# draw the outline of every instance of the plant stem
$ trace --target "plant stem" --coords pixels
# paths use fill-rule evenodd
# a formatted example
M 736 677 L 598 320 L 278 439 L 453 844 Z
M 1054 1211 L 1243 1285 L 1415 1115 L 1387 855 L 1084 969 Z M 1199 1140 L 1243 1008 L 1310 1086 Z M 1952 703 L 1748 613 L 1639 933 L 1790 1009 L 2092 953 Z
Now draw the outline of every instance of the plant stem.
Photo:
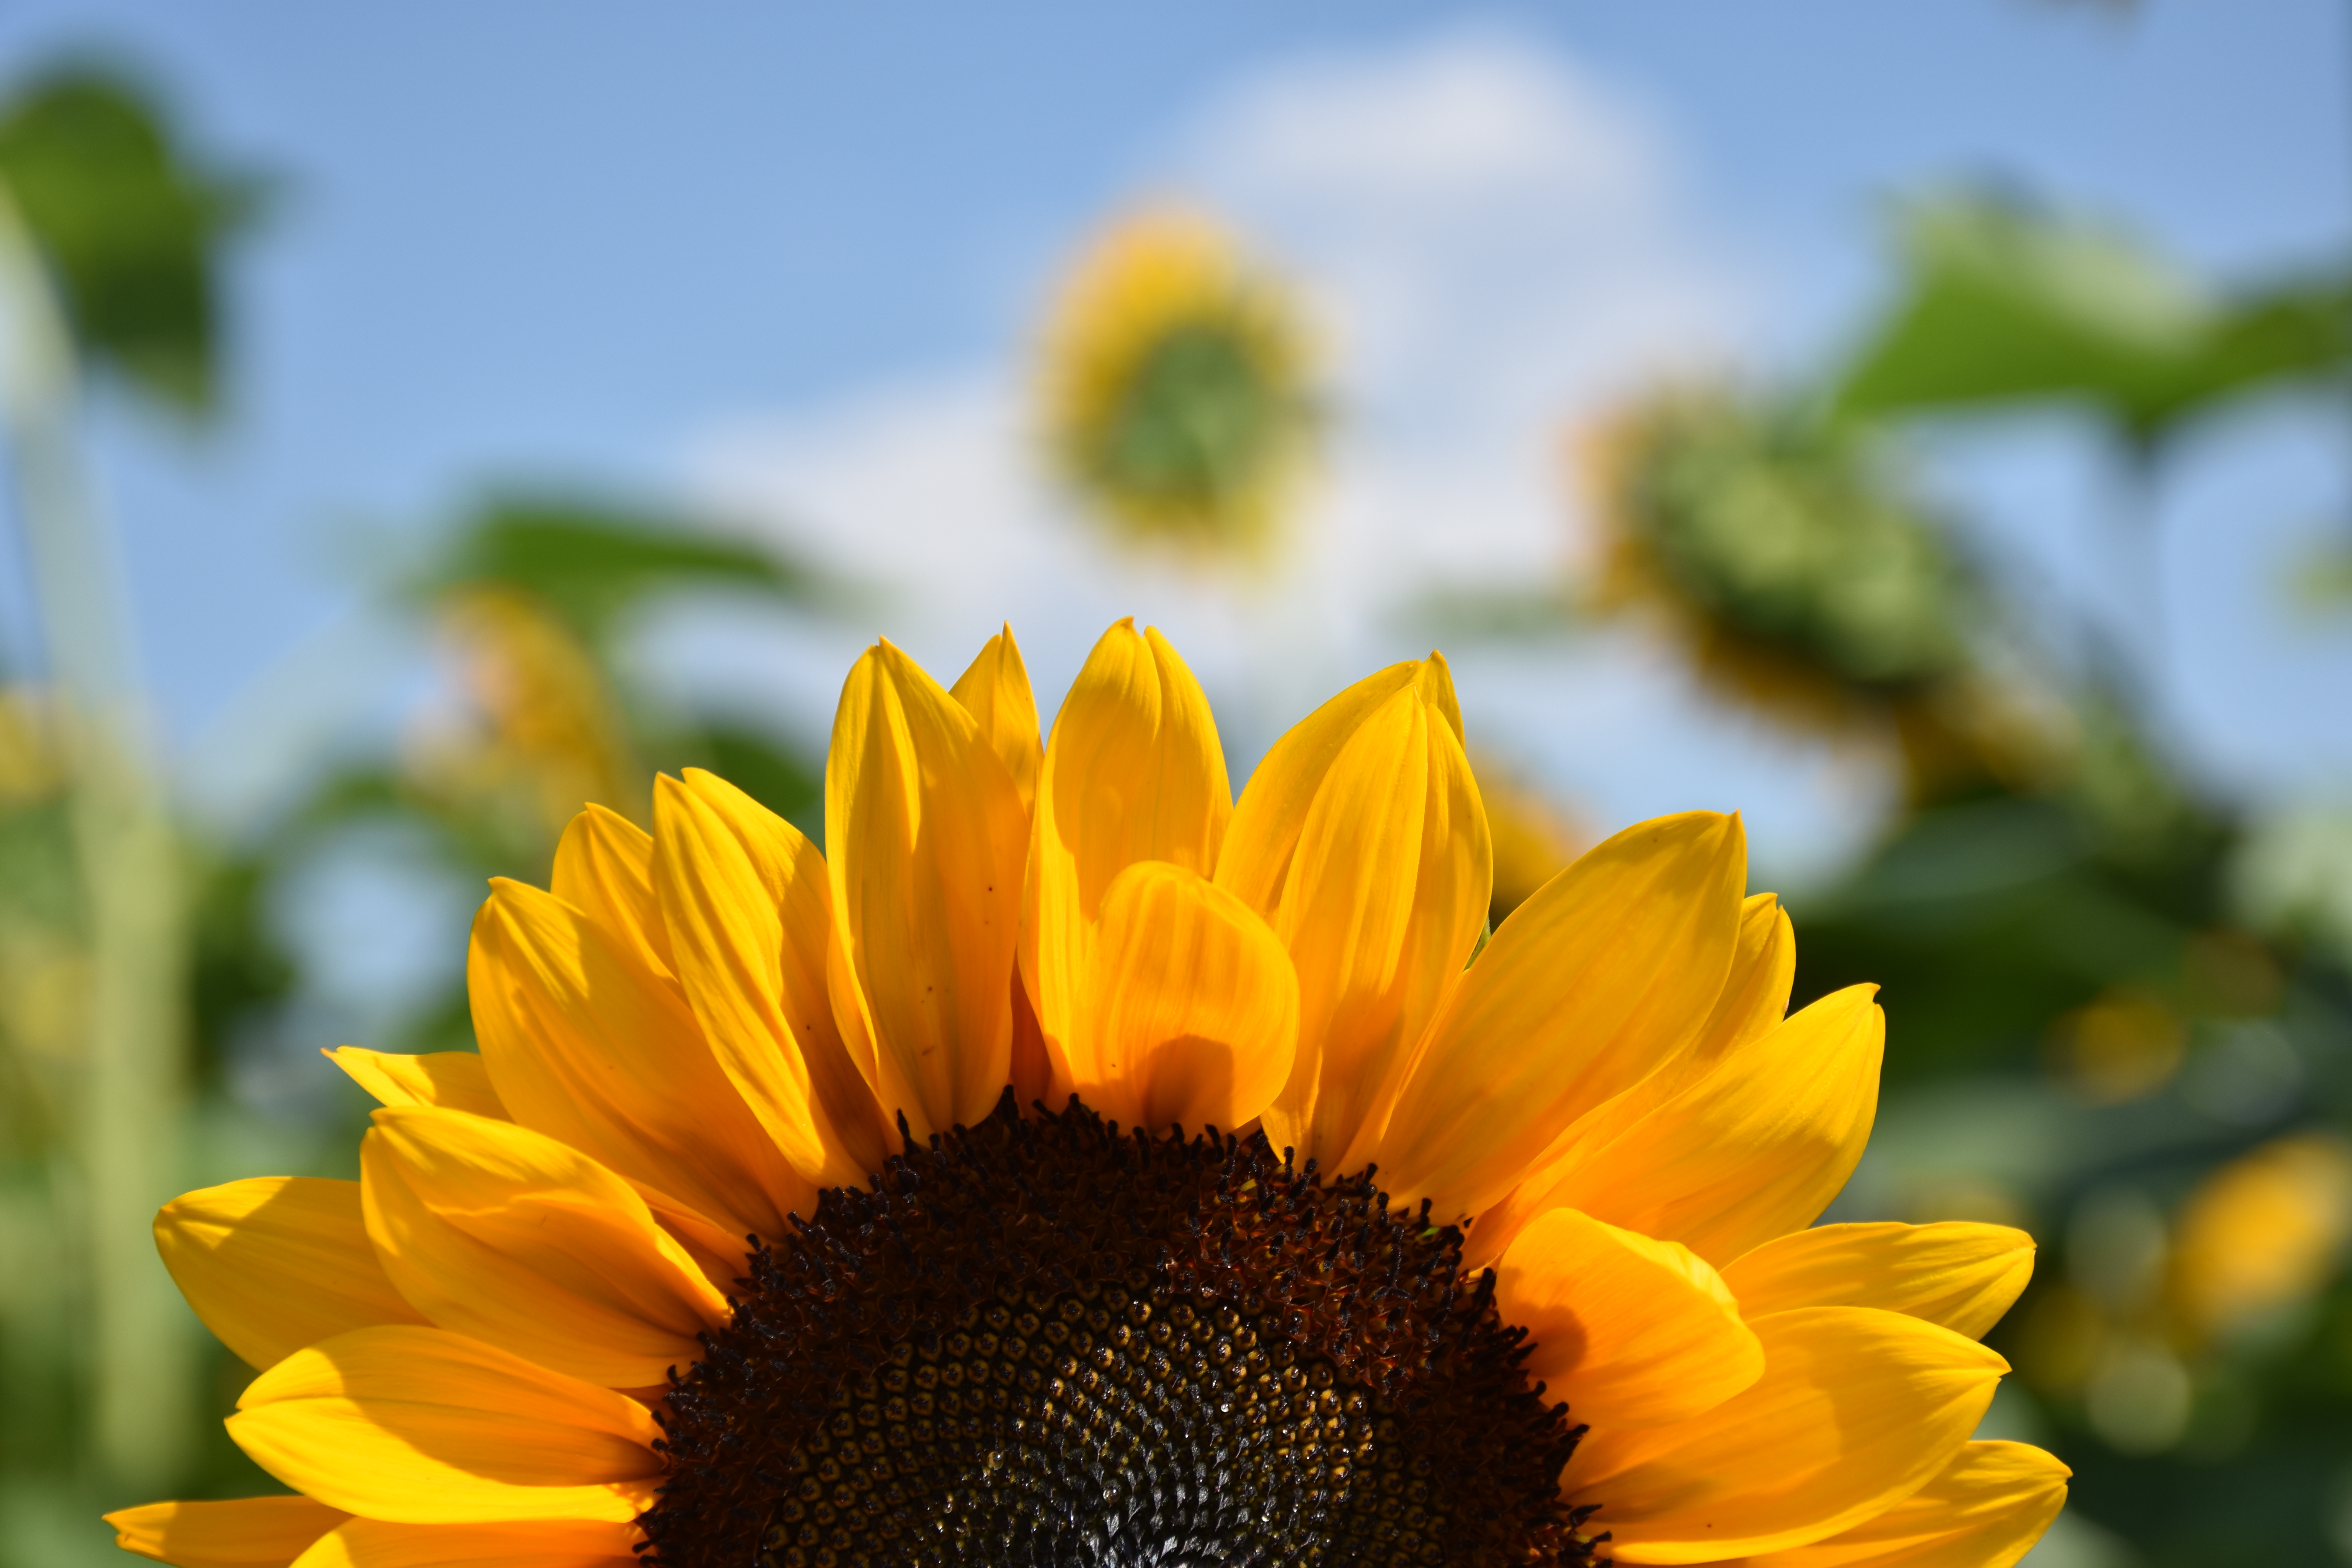
M 83 1174 L 90 1442 L 97 1479 L 130 1492 L 171 1484 L 184 1463 L 192 1412 L 194 1349 L 185 1312 L 153 1248 L 149 1227 L 155 1207 L 173 1194 L 185 1028 L 186 946 L 179 851 L 154 764 L 111 533 L 82 466 L 75 434 L 79 390 L 72 342 L 38 255 L 13 201 L 0 189 L 0 412 L 72 781 L 71 830 L 83 894 L 93 984 L 73 1133 Z

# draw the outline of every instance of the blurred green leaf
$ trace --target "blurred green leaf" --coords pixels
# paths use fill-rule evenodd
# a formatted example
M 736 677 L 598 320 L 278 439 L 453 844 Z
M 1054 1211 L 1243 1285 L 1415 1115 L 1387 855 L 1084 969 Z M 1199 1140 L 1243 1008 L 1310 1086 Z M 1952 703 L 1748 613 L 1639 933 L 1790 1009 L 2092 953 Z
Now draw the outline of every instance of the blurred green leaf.
M 551 609 L 586 640 L 598 644 L 620 616 L 649 594 L 688 588 L 731 588 L 801 607 L 822 599 L 824 585 L 814 574 L 759 545 L 715 535 L 677 514 L 581 498 L 519 495 L 492 499 L 462 522 L 442 557 L 429 567 L 417 586 L 430 596 L 463 586 L 494 584 L 526 591 Z
M 184 414 L 206 415 L 216 402 L 220 356 L 219 246 L 257 212 L 263 186 L 254 176 L 205 167 L 194 157 L 150 91 L 125 75 L 94 65 L 55 67 L 19 89 L 0 113 L 0 174 L 51 270 L 71 328 L 84 353 Z
M 2352 279 L 2320 277 L 2229 297 L 2210 295 L 2129 237 L 2000 196 L 1975 195 L 1918 202 L 1903 215 L 1901 242 L 1909 278 L 1898 301 L 1853 359 L 1835 392 L 1835 407 L 1847 415 L 1883 415 L 2048 401 L 2087 403 L 2140 445 L 2156 442 L 2189 416 L 2236 395 L 2278 383 L 2306 380 L 2343 367 L 2352 348 Z
M 663 771 L 674 772 L 691 765 L 715 773 L 795 826 L 819 846 L 824 845 L 824 780 L 821 756 L 815 762 L 754 731 L 719 721 L 680 738 L 658 761 Z

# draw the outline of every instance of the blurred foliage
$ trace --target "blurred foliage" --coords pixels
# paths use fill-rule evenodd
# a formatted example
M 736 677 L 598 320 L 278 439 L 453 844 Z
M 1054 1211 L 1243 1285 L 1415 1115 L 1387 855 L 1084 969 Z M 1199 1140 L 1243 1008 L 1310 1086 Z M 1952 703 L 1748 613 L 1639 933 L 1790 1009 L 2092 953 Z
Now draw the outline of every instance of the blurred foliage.
M 583 803 L 594 798 L 643 819 L 650 770 L 709 764 L 818 833 L 822 770 L 803 749 L 755 724 L 697 712 L 637 693 L 625 675 L 634 629 L 658 602 L 701 594 L 795 616 L 819 609 L 832 588 L 770 553 L 665 510 L 572 496 L 511 494 L 492 498 L 443 532 L 430 559 L 376 584 L 379 607 L 424 629 L 446 657 L 446 679 L 425 717 L 397 744 L 337 755 L 302 796 L 233 839 L 183 821 L 167 849 L 186 900 L 185 1039 L 170 1043 L 186 1094 L 157 1137 L 177 1149 L 181 1190 L 269 1170 L 348 1176 L 362 1101 L 310 1055 L 352 1021 L 323 998 L 288 926 L 306 877 L 356 843 L 469 901 L 492 874 L 544 880 L 556 833 Z M 196 1386 L 146 1391 L 175 1474 L 145 1477 L 126 1495 L 92 1424 L 100 1374 L 89 1228 L 97 1222 L 89 1142 L 93 999 L 100 994 L 89 881 L 74 834 L 79 776 L 53 689 L 0 685 L 0 1565 L 32 1568 L 119 1560 L 98 1512 L 157 1495 L 235 1496 L 280 1490 L 229 1442 L 219 1423 L 251 1374 L 173 1302 L 162 1374 Z M 191 417 L 216 409 L 225 359 L 220 243 L 256 211 L 258 184 L 202 164 L 136 79 L 76 65 L 35 74 L 0 105 L 0 198 L 13 201 L 58 296 L 77 360 Z M 470 1046 L 460 971 L 403 996 L 394 1016 L 365 1021 L 373 1045 Z
M 79 351 L 90 362 L 121 374 L 151 395 L 190 415 L 207 414 L 217 400 L 221 321 L 220 241 L 257 216 L 264 187 L 256 175 L 211 168 L 194 159 L 159 110 L 154 94 L 123 73 L 92 64 L 50 69 L 21 86 L 0 110 L 0 176 L 47 262 Z
M 2239 396 L 2339 376 L 2352 353 L 2352 270 L 2344 269 L 2226 294 L 2200 289 L 2146 248 L 2116 231 L 2042 212 L 2017 198 L 1976 195 L 1917 201 L 1902 215 L 1905 284 L 1893 309 L 1855 354 L 1833 391 L 1836 408 L 1849 416 L 1885 416 L 2065 401 L 2087 407 L 2142 448 L 2168 438 L 2189 420 Z
M 2062 721 L 2038 769 L 1987 768 L 1958 789 L 1921 795 L 1865 860 L 1832 885 L 1796 899 L 1800 1002 L 1858 979 L 1880 982 L 1891 1023 L 1879 1136 L 1833 1217 L 1980 1218 L 2026 1225 L 2043 1245 L 2033 1288 L 1992 1337 L 2021 1373 L 1996 1420 L 2050 1443 L 2076 1471 L 2067 1525 L 2044 1550 L 2048 1558 L 2174 1568 L 2219 1561 L 2320 1568 L 2352 1553 L 2352 1285 L 2343 1274 L 2352 1214 L 2352 838 L 2326 808 L 2258 815 L 2199 787 L 2149 731 L 2141 680 L 2107 667 L 2072 668 L 2052 648 L 2019 660 L 2021 626 L 1985 587 L 1956 613 L 1979 678 L 2002 680 Z M 1911 207 L 1895 301 L 1818 404 L 1847 441 L 1900 442 L 1910 420 L 2087 410 L 2144 466 L 2209 413 L 2240 398 L 2339 393 L 2351 289 L 2341 276 L 2233 291 L 2204 289 L 2118 236 L 2018 203 L 1975 198 Z M 2055 641 L 2096 645 L 2094 633 L 2060 627 Z M 1949 529 L 1950 511 L 1917 512 L 1922 527 Z M 1824 650 L 1811 667 L 1853 677 Z
M 587 644 L 603 647 L 617 622 L 651 595 L 685 588 L 734 588 L 785 605 L 810 604 L 818 588 L 812 577 L 765 549 L 689 526 L 658 510 L 624 507 L 599 497 L 515 494 L 494 497 L 462 523 L 441 555 L 418 574 L 414 592 L 429 598 L 494 585 L 539 600 Z
M 236 920 L 243 876 L 172 825 L 139 731 L 136 684 L 117 691 L 93 672 L 130 665 L 124 613 L 110 589 L 106 519 L 83 480 L 75 426 L 88 369 L 102 370 L 131 397 L 203 417 L 219 402 L 223 242 L 253 214 L 258 185 L 204 165 L 152 93 L 126 73 L 83 63 L 33 71 L 0 100 L 0 189 L 11 275 L 5 329 L 34 350 L 13 357 L 5 435 L 49 664 L 79 683 L 0 689 L 0 1561 L 30 1565 L 96 1559 L 106 1542 L 90 1515 L 175 1472 L 198 1487 L 254 1470 L 220 1435 L 209 1385 L 215 1357 L 162 1273 L 139 1227 L 152 1184 L 174 1180 L 186 1132 L 223 1105 L 212 1070 L 247 1013 L 291 991 L 291 962 L 261 928 Z M 179 1098 L 191 1058 L 201 1095 L 190 1115 Z M 194 963 L 184 950 L 194 922 L 212 915 Z
M 278 879 L 349 834 L 394 830 L 407 855 L 469 891 L 495 875 L 544 883 L 557 837 L 583 805 L 593 800 L 648 826 L 651 774 L 696 765 L 715 770 L 822 841 L 822 760 L 758 725 L 658 700 L 634 689 L 625 674 L 630 632 L 652 608 L 684 596 L 719 594 L 779 616 L 821 614 L 836 590 L 811 572 L 682 512 L 567 496 L 498 494 L 456 521 L 429 559 L 392 585 L 386 604 L 427 629 L 443 654 L 448 679 L 393 750 L 348 761 L 323 775 L 274 827 L 265 852 Z M 467 1048 L 472 1043 L 461 984 L 416 1002 L 400 1048 Z
M 1286 292 L 1244 260 L 1230 236 L 1199 215 L 1160 209 L 1126 219 L 1106 231 L 1067 285 L 1050 331 L 1045 365 L 1046 419 L 1055 453 L 1066 475 L 1099 517 L 1130 540 L 1173 542 L 1200 556 L 1250 558 L 1267 548 L 1298 479 L 1315 427 L 1304 330 Z

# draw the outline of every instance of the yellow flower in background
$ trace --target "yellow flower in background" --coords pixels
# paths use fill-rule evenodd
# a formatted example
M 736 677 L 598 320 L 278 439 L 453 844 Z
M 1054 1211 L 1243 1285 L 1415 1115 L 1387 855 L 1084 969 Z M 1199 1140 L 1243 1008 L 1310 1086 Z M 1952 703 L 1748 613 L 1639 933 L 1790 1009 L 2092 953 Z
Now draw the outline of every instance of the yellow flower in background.
M 2185 1058 L 2189 1028 L 2177 1011 L 2158 996 L 2131 987 L 2113 987 L 2094 1000 L 2053 1020 L 2046 1046 L 2047 1060 L 2057 1076 L 2080 1097 L 2095 1104 L 2117 1104 L 2143 1098 L 2161 1089 L 2175 1077 Z
M 2065 1468 L 2039 1449 L 1969 1439 L 2006 1365 L 1979 1343 L 2031 1274 L 2031 1239 L 1997 1225 L 1811 1225 L 1859 1159 L 1874 1117 L 1884 1023 L 1865 985 L 1788 1014 L 1794 938 L 1771 895 L 1750 896 L 1738 818 L 1686 813 L 1621 832 L 1549 880 L 1480 949 L 1494 852 L 1444 659 L 1398 664 L 1344 690 L 1279 741 L 1234 802 L 1207 701 L 1169 642 L 1122 621 L 1097 644 L 1042 747 L 1026 674 L 1008 631 L 949 689 L 885 642 L 851 670 L 829 750 L 824 848 L 709 773 L 657 781 L 650 834 L 593 807 L 566 830 L 547 890 L 499 880 L 476 922 L 467 975 L 481 1054 L 333 1056 L 379 1101 L 355 1182 L 268 1178 L 185 1194 L 158 1216 L 159 1246 L 198 1316 L 257 1369 L 229 1432 L 297 1497 L 153 1505 L 111 1515 L 124 1546 L 190 1568 L 425 1568 L 431 1564 L 1168 1563 L 2010 1564 L 2063 1499 Z
M 593 656 L 569 629 L 525 593 L 497 587 L 468 587 L 449 594 L 439 606 L 437 630 L 454 659 L 469 710 L 459 722 L 427 732 L 412 747 L 411 770 L 431 792 L 451 798 L 503 801 L 531 827 L 552 838 L 585 803 L 604 804 L 642 819 L 644 793 L 621 716 Z
M 1302 474 L 1314 426 L 1306 331 L 1285 290 L 1244 258 L 1231 236 L 1203 216 L 1178 209 L 1154 209 L 1118 222 L 1100 237 L 1067 282 L 1048 331 L 1044 369 L 1045 418 L 1054 458 L 1066 477 L 1101 516 L 1130 539 L 1167 541 L 1206 554 L 1253 554 L 1265 546 Z
M 63 789 L 68 776 L 67 762 L 56 729 L 57 715 L 47 693 L 34 687 L 0 688 L 0 810 L 14 809 L 52 797 Z
M 1594 501 L 1607 552 L 1598 598 L 1604 608 L 1646 611 L 1678 640 L 1701 678 L 1727 696 L 1795 731 L 1883 741 L 1899 756 L 1915 805 L 1992 779 L 2014 784 L 2043 779 L 2069 741 L 2063 719 L 1982 672 L 1966 637 L 1977 588 L 1929 517 L 1860 433 L 1821 419 L 1815 411 L 1707 389 L 1660 392 L 1630 404 L 1582 438 L 1578 452 L 1580 478 Z
M 2297 1134 L 2275 1140 L 2208 1174 L 2184 1205 L 2177 1223 L 2172 1277 L 2173 1297 L 2191 1333 L 2201 1339 L 2220 1334 L 2268 1312 L 2306 1299 L 2330 1280 L 2352 1231 L 2352 1149 L 2332 1134 Z

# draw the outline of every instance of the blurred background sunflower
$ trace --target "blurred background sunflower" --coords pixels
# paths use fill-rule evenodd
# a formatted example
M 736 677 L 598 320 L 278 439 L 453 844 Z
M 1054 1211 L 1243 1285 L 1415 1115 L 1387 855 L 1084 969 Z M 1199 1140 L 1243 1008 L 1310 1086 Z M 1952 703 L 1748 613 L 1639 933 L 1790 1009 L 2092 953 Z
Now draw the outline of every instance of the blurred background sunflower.
M 1237 239 L 1204 213 L 1176 206 L 1146 208 L 1108 225 L 1091 243 L 1055 300 L 1042 366 L 1045 416 L 1055 461 L 1091 514 L 1130 543 L 1169 545 L 1197 561 L 1258 559 L 1275 545 L 1279 524 L 1304 476 L 1318 420 L 1311 384 L 1312 356 L 1304 322 L 1286 288 L 1243 252 Z

